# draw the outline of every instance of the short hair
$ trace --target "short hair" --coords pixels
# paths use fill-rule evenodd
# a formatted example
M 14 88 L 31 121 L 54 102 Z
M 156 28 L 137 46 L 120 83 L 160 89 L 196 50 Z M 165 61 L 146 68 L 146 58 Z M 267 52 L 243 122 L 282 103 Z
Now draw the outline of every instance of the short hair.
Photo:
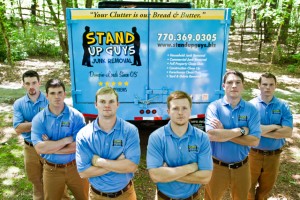
M 65 86 L 64 84 L 61 80 L 57 79 L 52 79 L 48 80 L 45 86 L 47 95 L 48 93 L 49 88 L 55 88 L 62 87 L 65 93 Z
M 103 87 L 97 90 L 95 97 L 95 101 L 97 102 L 97 97 L 98 95 L 109 94 L 114 94 L 116 95 L 117 103 L 118 101 L 118 94 L 112 87 L 106 86 L 104 87 Z
M 223 83 L 225 83 L 227 79 L 230 74 L 233 74 L 239 77 L 242 81 L 243 84 L 244 82 L 244 75 L 240 72 L 236 70 L 230 70 L 228 71 L 227 71 L 223 77 Z
M 167 101 L 167 106 L 169 110 L 170 108 L 170 102 L 175 99 L 187 99 L 189 101 L 190 107 L 191 109 L 192 105 L 192 100 L 190 96 L 185 92 L 181 91 L 175 91 L 173 92 L 168 96 Z
M 40 80 L 39 75 L 36 71 L 30 70 L 26 71 L 22 76 L 22 80 L 24 83 L 24 79 L 28 77 L 36 77 L 39 82 Z
M 275 75 L 271 74 L 273 73 L 265 72 L 267 73 L 264 73 L 260 76 L 258 80 L 259 84 L 261 84 L 262 77 L 267 78 L 273 78 L 275 81 L 275 85 L 277 83 L 277 79 L 276 79 Z

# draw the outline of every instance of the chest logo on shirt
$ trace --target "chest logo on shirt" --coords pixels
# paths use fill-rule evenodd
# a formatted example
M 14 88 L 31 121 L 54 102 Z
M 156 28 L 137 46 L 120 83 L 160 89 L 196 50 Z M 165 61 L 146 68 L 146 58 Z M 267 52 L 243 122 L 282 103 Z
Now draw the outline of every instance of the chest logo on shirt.
M 238 121 L 247 121 L 248 116 L 247 118 L 247 116 L 239 115 L 238 117 Z
M 198 148 L 199 149 L 197 145 L 188 145 L 188 151 L 191 152 L 198 152 Z
M 39 110 L 38 108 L 39 112 L 45 109 L 43 108 L 45 107 L 39 107 Z
M 113 146 L 123 146 L 123 141 L 119 139 L 115 139 L 114 141 L 113 139 Z
M 278 110 L 272 110 L 272 114 L 281 114 L 281 110 L 277 109 Z
M 68 121 L 62 121 L 61 123 L 61 127 L 70 127 L 70 122 Z

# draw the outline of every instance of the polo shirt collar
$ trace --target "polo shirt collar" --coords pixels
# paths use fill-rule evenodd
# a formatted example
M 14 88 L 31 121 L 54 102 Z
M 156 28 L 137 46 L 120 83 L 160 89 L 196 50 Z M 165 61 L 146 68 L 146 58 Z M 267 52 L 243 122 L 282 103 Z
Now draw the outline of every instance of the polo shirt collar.
M 166 136 L 172 136 L 176 138 L 179 138 L 173 131 L 171 127 L 171 119 L 165 127 L 166 130 L 165 133 Z M 189 122 L 188 124 L 188 128 L 186 133 L 184 134 L 182 138 L 187 137 L 191 135 L 192 135 L 193 131 L 193 127 Z
M 244 107 L 245 107 L 245 102 L 241 97 L 240 101 L 235 108 Z M 226 100 L 224 96 L 221 100 L 223 106 L 230 106 L 230 105 Z
M 62 112 L 61 112 L 59 116 L 60 116 L 64 114 L 68 114 L 69 113 L 69 109 L 67 105 L 64 103 L 64 108 Z M 57 116 L 50 111 L 49 106 L 48 104 L 47 107 L 43 110 L 45 110 L 47 116 L 48 115 L 58 117 L 58 116 Z
M 106 131 L 102 130 L 98 123 L 99 118 L 97 117 L 93 122 L 93 132 L 97 132 L 99 131 L 104 132 Z M 118 116 L 116 119 L 116 121 L 114 126 L 108 134 L 112 133 L 114 130 L 120 130 L 121 128 L 121 120 Z
M 46 98 L 44 97 L 46 96 L 42 95 L 42 92 L 40 92 L 39 97 L 38 97 L 36 102 L 35 103 L 42 101 Z M 28 102 L 30 101 L 31 102 L 33 101 L 29 98 L 28 93 L 26 93 L 25 97 L 25 101 Z
M 268 104 L 272 104 L 277 102 L 278 100 L 274 95 L 272 99 Z M 262 100 L 261 96 L 259 96 L 257 97 L 259 102 L 262 103 L 267 104 Z

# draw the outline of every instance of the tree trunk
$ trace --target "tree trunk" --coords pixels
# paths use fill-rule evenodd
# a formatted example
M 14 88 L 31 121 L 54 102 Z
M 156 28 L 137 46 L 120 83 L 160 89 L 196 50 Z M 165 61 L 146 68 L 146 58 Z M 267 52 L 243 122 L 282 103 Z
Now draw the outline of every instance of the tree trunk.
M 6 55 L 7 61 L 9 65 L 13 66 L 11 53 L 11 49 L 9 39 L 6 31 L 5 24 L 4 22 L 6 21 L 5 14 L 5 6 L 1 1 L 0 4 L 0 29 L 3 37 L 5 41 L 6 47 Z
M 87 8 L 91 8 L 92 6 L 93 0 L 86 0 L 85 8 L 86 7 Z
M 243 43 L 244 31 L 246 27 L 247 16 L 248 14 L 248 9 L 246 9 L 245 12 L 244 22 L 242 26 L 240 27 L 241 29 L 241 35 L 240 48 L 240 52 L 244 51 L 243 50 Z
M 276 40 L 274 44 L 271 58 L 271 64 L 275 64 L 278 63 L 278 62 L 281 58 L 281 51 L 279 46 L 278 48 L 280 33 L 281 33 L 282 25 L 281 23 L 280 26 L 279 26 Z
M 288 30 L 290 26 L 290 20 L 293 7 L 293 0 L 289 0 L 288 2 L 283 2 L 283 6 L 282 7 L 284 10 L 284 21 L 282 27 L 281 33 L 279 38 L 279 42 L 282 44 L 286 44 L 286 41 L 288 37 Z
M 68 61 L 66 56 L 68 53 L 68 48 L 66 40 L 66 38 L 65 34 L 63 34 L 65 31 L 65 27 L 64 29 L 59 18 L 57 17 L 55 12 L 53 8 L 52 1 L 50 0 L 46 0 L 52 17 L 57 28 L 58 35 L 60 44 L 62 50 L 62 54 L 61 57 L 63 62 L 66 63 Z
M 21 6 L 21 0 L 19 0 L 19 2 L 18 9 L 21 21 L 22 25 L 22 27 L 25 34 L 26 31 L 25 22 L 23 18 Z

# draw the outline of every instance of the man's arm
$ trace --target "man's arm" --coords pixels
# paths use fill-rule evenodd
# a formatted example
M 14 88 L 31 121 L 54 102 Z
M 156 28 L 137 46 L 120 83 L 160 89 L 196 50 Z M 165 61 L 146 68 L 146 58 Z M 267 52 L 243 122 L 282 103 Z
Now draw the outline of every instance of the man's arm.
M 110 172 L 110 171 L 107 170 L 103 168 L 92 166 L 90 167 L 84 171 L 80 172 L 79 173 L 80 177 L 83 178 L 88 178 L 92 177 L 101 176 Z
M 92 177 L 101 176 L 110 172 L 110 171 L 99 166 L 96 166 L 97 162 L 97 159 L 101 157 L 97 156 L 94 155 L 92 161 L 92 165 L 94 166 L 89 167 L 89 168 L 82 172 L 79 172 L 80 177 L 83 178 L 88 178 Z M 124 160 L 125 158 L 126 157 L 122 154 L 116 159 L 119 160 Z
M 293 130 L 292 128 L 287 126 L 284 126 L 276 130 L 270 132 L 264 133 L 261 135 L 264 137 L 278 139 L 284 138 L 288 138 L 292 137 L 292 130 Z
M 241 129 L 239 128 L 228 129 L 224 129 L 223 125 L 220 120 L 219 120 L 215 118 L 210 120 L 210 126 L 215 128 L 207 131 L 210 141 L 223 142 L 225 142 L 237 137 L 241 136 Z M 249 132 L 249 130 L 247 127 L 243 127 L 245 130 L 245 134 L 246 136 Z
M 234 138 L 233 138 L 229 141 L 231 141 L 238 144 L 246 146 L 257 146 L 259 143 L 259 138 L 256 137 L 251 135 L 243 135 L 245 136 L 241 136 Z
M 185 165 L 176 167 L 161 166 L 163 167 L 153 168 L 149 169 L 149 174 L 154 183 L 161 182 L 169 182 L 174 181 L 198 170 L 198 166 L 197 163 L 193 163 Z
M 116 160 L 111 160 L 102 158 L 96 155 L 95 154 L 92 160 L 93 167 L 94 166 L 106 169 L 106 170 L 111 171 L 118 173 L 132 173 L 136 171 L 138 166 L 136 164 L 129 160 L 125 158 L 125 157 L 122 153 L 121 156 Z
M 210 180 L 212 175 L 212 171 L 210 170 L 199 170 L 197 171 L 189 174 L 176 180 L 177 181 L 186 183 L 197 184 L 207 184 Z
M 38 143 L 34 146 L 38 154 L 51 154 L 55 153 L 63 148 L 67 145 L 72 143 L 73 142 L 73 138 L 74 137 L 70 136 L 56 141 L 46 140 L 48 141 L 43 141 Z
M 30 132 L 31 130 L 31 126 L 32 126 L 31 122 L 29 122 L 25 121 L 25 122 L 19 124 L 15 129 L 16 133 L 19 135 L 25 132 Z

